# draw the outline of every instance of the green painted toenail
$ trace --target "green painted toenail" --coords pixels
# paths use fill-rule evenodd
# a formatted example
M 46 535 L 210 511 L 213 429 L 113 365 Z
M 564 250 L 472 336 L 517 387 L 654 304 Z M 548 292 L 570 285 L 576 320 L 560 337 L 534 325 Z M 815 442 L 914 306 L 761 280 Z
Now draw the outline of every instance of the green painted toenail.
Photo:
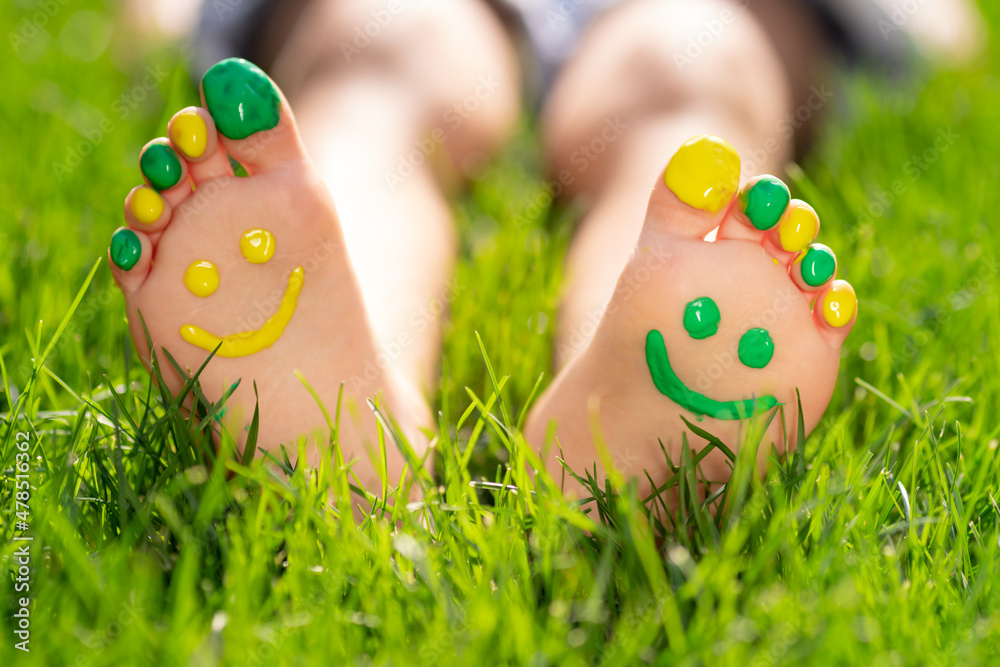
M 761 328 L 751 328 L 741 337 L 738 348 L 738 355 L 741 362 L 748 367 L 759 369 L 765 367 L 772 359 L 774 352 L 774 344 L 769 332 Z
M 778 223 L 790 200 L 790 194 L 788 189 L 782 181 L 770 175 L 765 175 L 758 179 L 753 186 L 743 191 L 740 198 L 743 211 L 754 227 L 760 230 L 768 230 Z
M 271 129 L 278 124 L 280 117 L 280 99 L 275 88 L 266 75 L 255 65 L 243 59 L 231 58 L 220 62 L 210 68 L 203 77 L 202 82 L 207 107 L 219 131 L 226 137 L 232 139 L 243 139 L 257 132 Z
M 799 259 L 803 281 L 809 286 L 816 287 L 826 283 L 834 274 L 836 267 L 836 261 L 835 256 L 831 249 L 822 244 L 812 244 Z
M 686 305 L 683 317 L 683 326 L 692 338 L 699 340 L 707 338 L 715 334 L 718 330 L 721 317 L 720 312 L 715 302 L 710 297 L 701 297 L 690 302 Z
M 110 255 L 113 262 L 121 269 L 127 271 L 132 269 L 138 261 L 141 255 L 141 243 L 138 237 L 132 230 L 123 228 L 115 232 L 112 238 L 110 248 Z
M 140 159 L 140 168 L 155 189 L 159 191 L 167 190 L 177 184 L 181 177 L 182 167 L 175 151 L 169 146 L 162 144 L 154 144 L 147 148 L 143 153 Z

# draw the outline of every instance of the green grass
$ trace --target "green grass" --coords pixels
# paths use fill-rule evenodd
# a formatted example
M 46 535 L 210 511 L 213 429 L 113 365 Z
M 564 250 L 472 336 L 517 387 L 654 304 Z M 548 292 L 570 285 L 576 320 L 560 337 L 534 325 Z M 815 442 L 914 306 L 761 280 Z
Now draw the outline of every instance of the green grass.
M 102 31 L 63 29 L 77 8 L 59 6 L 47 29 L 16 57 L 9 46 L 0 65 L 6 94 L 0 97 L 0 347 L 4 391 L 0 394 L 4 581 L 0 585 L 0 664 L 90 665 L 435 664 L 807 664 L 936 665 L 989 662 L 1000 647 L 1000 508 L 997 504 L 1000 373 L 995 211 L 1000 210 L 1000 67 L 921 74 L 920 84 L 893 89 L 855 74 L 837 93 L 825 136 L 793 180 L 795 192 L 815 205 L 823 221 L 822 240 L 837 250 L 843 272 L 860 294 L 861 317 L 844 350 L 840 379 L 826 416 L 798 454 L 774 465 L 763 481 L 739 461 L 721 514 L 689 502 L 675 530 L 649 518 L 631 488 L 601 499 L 599 510 L 586 515 L 566 503 L 549 480 L 529 481 L 521 470 L 530 455 L 516 429 L 541 374 L 548 382 L 561 260 L 570 231 L 564 215 L 551 222 L 531 130 L 526 127 L 456 210 L 464 241 L 435 407 L 440 410 L 437 479 L 417 478 L 425 502 L 407 508 L 371 489 L 375 518 L 358 523 L 346 508 L 346 476 L 327 467 L 312 475 L 275 473 L 259 459 L 247 464 L 227 444 L 216 453 L 197 416 L 187 418 L 150 383 L 129 343 L 123 307 L 103 260 L 86 282 L 121 217 L 121 198 L 139 178 L 135 155 L 147 138 L 162 134 L 171 111 L 196 99 L 176 51 L 139 51 L 117 32 L 109 51 L 90 64 L 75 60 Z M 30 437 L 31 653 L 14 651 L 16 592 L 14 475 L 19 431 Z M 19 31 L 38 4 L 0 12 L 1 34 Z M 520 492 L 473 490 L 477 478 L 518 485 Z M 673 482 L 689 489 L 694 472 L 688 463 Z M 1000 28 L 1000 9 L 991 4 L 990 24 Z M 942 136 L 941 152 L 920 157 Z M 491 375 L 504 387 L 500 405 Z

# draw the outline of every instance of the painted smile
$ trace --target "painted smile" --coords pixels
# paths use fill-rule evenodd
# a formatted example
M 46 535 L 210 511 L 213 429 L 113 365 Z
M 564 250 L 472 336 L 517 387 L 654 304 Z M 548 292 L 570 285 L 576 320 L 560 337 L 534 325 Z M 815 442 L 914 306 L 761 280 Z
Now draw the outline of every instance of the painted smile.
M 744 419 L 771 409 L 780 404 L 773 395 L 766 395 L 760 398 L 737 401 L 715 401 L 687 387 L 674 372 L 670 364 L 663 336 L 660 332 L 654 329 L 647 334 L 645 349 L 646 359 L 655 386 L 663 394 L 682 407 L 699 416 L 705 415 L 722 420 L 733 420 Z
M 304 283 L 304 269 L 298 266 L 289 276 L 288 285 L 277 312 L 259 329 L 220 337 L 208 332 L 201 328 L 190 324 L 182 326 L 180 332 L 183 338 L 188 342 L 209 351 L 217 350 L 216 356 L 231 358 L 250 355 L 269 347 L 280 338 L 295 311 L 298 297 Z

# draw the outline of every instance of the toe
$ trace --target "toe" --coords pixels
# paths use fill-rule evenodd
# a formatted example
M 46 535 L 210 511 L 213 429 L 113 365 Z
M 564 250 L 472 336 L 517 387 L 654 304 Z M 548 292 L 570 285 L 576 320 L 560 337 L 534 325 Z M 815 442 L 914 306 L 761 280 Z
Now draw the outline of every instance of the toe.
M 776 227 L 772 229 L 765 237 L 765 245 L 776 257 L 783 258 L 786 264 L 790 263 L 799 253 L 807 249 L 816 238 L 820 228 L 820 221 L 814 209 L 809 204 L 796 199 L 791 201 L 786 211 Z
M 777 225 L 784 213 L 791 199 L 787 186 L 779 179 L 771 175 L 763 175 L 750 180 L 741 192 L 739 212 L 743 219 L 756 230 L 765 231 L 770 229 Z
M 201 92 L 204 105 L 214 120 L 225 150 L 251 173 L 278 167 L 290 160 L 301 160 L 305 154 L 289 106 L 275 84 L 255 65 L 245 60 L 232 58 L 220 62 L 210 68 L 202 78 Z
M 841 345 L 850 332 L 856 320 L 858 307 L 857 298 L 853 288 L 846 280 L 835 280 L 830 287 L 818 296 L 813 307 L 813 315 L 819 329 L 831 344 L 837 346 Z
M 734 147 L 722 139 L 709 135 L 700 135 L 687 140 L 673 156 L 656 185 L 650 199 L 646 222 L 647 227 L 666 233 L 700 239 L 717 227 L 725 215 L 739 187 L 740 169 L 740 158 Z
M 795 255 L 790 267 L 789 272 L 794 283 L 802 290 L 806 292 L 815 292 L 821 290 L 835 278 L 837 269 L 837 263 L 836 256 L 830 248 L 820 243 L 812 243 L 804 250 Z
M 214 122 L 207 109 L 192 106 L 181 110 L 173 116 L 168 126 L 168 135 L 175 150 L 187 160 L 191 177 L 197 188 L 198 184 L 214 178 L 229 176 L 233 173 L 227 156 L 221 147 L 217 130 Z
M 135 293 L 146 279 L 151 265 L 152 253 L 152 243 L 145 233 L 122 227 L 115 231 L 111 239 L 108 254 L 109 262 L 115 282 L 124 294 L 129 295 Z
M 166 226 L 170 218 L 171 208 L 164 198 L 152 187 L 144 185 L 134 187 L 125 198 L 124 209 L 125 218 L 130 228 L 148 233 L 157 232 Z
M 158 191 L 174 208 L 190 194 L 191 189 L 186 161 L 182 159 L 167 139 L 162 137 L 153 140 L 146 144 L 141 151 L 139 160 L 141 172 L 148 185 Z
M 732 239 L 737 238 L 757 241 L 761 239 L 762 233 L 774 229 L 785 214 L 791 199 L 787 186 L 777 177 L 765 174 L 753 178 L 745 184 L 740 193 L 738 206 L 733 209 L 732 214 L 722 224 L 717 238 Z

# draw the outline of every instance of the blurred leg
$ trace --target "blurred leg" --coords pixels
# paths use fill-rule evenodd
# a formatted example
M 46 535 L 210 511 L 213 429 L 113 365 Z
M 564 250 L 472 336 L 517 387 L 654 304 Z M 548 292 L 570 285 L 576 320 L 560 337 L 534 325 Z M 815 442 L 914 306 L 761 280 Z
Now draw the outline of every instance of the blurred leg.
M 520 102 L 515 54 L 497 19 L 477 0 L 445 0 L 400 5 L 394 13 L 383 0 L 315 1 L 306 8 L 272 67 L 276 81 L 287 91 L 308 151 L 330 189 L 340 215 L 345 237 L 379 344 L 398 369 L 425 388 L 430 384 L 439 352 L 439 307 L 429 308 L 436 300 L 447 300 L 455 248 L 454 232 L 445 193 L 470 165 L 480 164 L 486 154 L 503 141 L 516 119 Z
M 642 227 L 651 184 L 669 156 L 688 137 L 707 132 L 729 140 L 744 158 L 743 175 L 781 171 L 792 155 L 794 128 L 785 121 L 805 80 L 808 67 L 784 68 L 782 58 L 806 62 L 809 53 L 778 53 L 756 16 L 740 3 L 723 0 L 633 0 L 602 16 L 588 33 L 558 80 L 543 114 L 544 138 L 554 172 L 570 174 L 569 196 L 581 198 L 591 206 L 580 225 L 568 259 L 568 276 L 557 335 L 557 363 L 560 368 L 587 347 Z M 814 29 L 807 24 L 797 33 L 788 24 L 789 45 L 810 46 L 801 36 Z M 771 11 L 778 1 L 760 0 Z

